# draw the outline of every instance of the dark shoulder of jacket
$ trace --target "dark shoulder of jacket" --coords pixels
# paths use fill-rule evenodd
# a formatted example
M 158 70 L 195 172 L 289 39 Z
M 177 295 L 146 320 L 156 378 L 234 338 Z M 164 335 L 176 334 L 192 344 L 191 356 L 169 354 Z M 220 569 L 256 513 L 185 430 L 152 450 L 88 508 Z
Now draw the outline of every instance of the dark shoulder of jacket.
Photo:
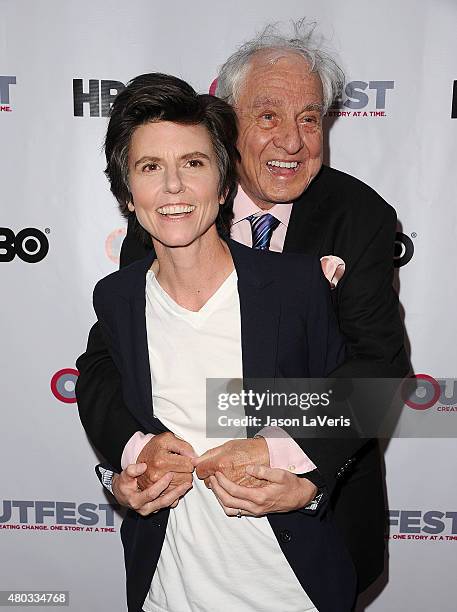
M 134 262 L 142 259 L 151 252 L 151 245 L 146 245 L 140 238 L 137 231 L 135 229 L 135 217 L 134 213 L 130 213 L 128 219 L 128 224 L 127 233 L 122 243 L 120 255 L 120 267 L 122 268 L 127 266 Z
M 149 253 L 146 257 L 120 269 L 108 275 L 97 282 L 94 288 L 93 295 L 93 302 L 95 307 L 102 305 L 106 299 L 113 295 L 126 295 L 132 283 L 142 272 L 146 273 L 148 260 L 152 258 Z
M 323 166 L 318 178 L 323 182 L 332 200 L 332 206 L 340 206 L 363 218 L 391 219 L 396 220 L 396 210 L 389 204 L 371 187 L 362 181 L 355 177 L 346 173 L 327 166 Z

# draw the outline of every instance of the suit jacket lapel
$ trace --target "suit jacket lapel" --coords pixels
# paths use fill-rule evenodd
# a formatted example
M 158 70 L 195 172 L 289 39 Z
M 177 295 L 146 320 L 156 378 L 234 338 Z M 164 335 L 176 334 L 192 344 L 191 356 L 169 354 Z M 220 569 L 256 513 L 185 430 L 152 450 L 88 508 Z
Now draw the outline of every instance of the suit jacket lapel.
M 146 428 L 150 430 L 159 427 L 158 420 L 153 417 L 152 390 L 146 322 L 146 304 L 145 291 L 146 275 L 156 255 L 152 252 L 147 257 L 133 265 L 130 269 L 125 269 L 123 274 L 128 274 L 130 280 L 124 285 L 127 293 L 121 304 L 122 310 L 119 314 L 119 329 L 124 331 L 121 334 L 121 351 L 124 357 L 124 365 L 130 387 L 130 396 L 136 399 L 130 405 L 130 409 L 135 418 Z
M 238 288 L 240 304 L 243 378 L 274 378 L 276 369 L 277 347 L 280 314 L 280 295 L 269 270 L 268 259 L 263 253 L 258 253 L 230 239 L 227 243 L 231 251 L 238 278 Z
M 137 391 L 138 401 L 138 412 L 144 415 L 153 416 L 152 388 L 146 324 L 146 316 L 145 287 L 143 287 L 143 296 L 136 295 L 130 302 L 131 316 L 131 340 L 135 357 L 132 363 L 134 382 Z
M 325 220 L 325 208 L 324 204 L 328 197 L 325 185 L 325 178 L 326 168 L 323 166 L 320 172 L 311 183 L 307 190 L 294 202 L 291 215 L 289 222 L 284 245 L 283 252 L 304 253 L 312 255 L 319 255 L 321 251 L 321 247 L 325 238 L 324 229 L 326 227 Z

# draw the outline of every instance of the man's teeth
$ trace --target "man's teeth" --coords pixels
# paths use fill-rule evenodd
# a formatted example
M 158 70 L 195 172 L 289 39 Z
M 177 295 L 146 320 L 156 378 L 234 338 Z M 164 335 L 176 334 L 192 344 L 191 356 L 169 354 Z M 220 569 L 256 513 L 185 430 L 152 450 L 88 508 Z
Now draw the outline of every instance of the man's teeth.
M 166 215 L 186 213 L 192 212 L 196 207 L 192 205 L 166 205 L 168 206 L 163 206 L 156 210 L 161 214 Z
M 294 161 L 292 162 L 283 162 L 281 161 L 273 160 L 267 162 L 267 165 L 284 168 L 291 168 L 295 169 L 298 165 L 298 162 Z

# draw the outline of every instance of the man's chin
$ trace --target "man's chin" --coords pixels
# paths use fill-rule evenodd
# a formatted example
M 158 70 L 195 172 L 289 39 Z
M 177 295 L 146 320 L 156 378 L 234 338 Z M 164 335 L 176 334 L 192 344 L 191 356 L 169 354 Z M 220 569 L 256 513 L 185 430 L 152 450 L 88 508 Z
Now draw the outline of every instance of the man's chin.
M 272 191 L 266 195 L 268 203 L 272 206 L 278 204 L 278 205 L 285 204 L 289 204 L 293 202 L 301 196 L 308 186 L 309 182 L 293 188 Z
M 287 184 L 282 183 L 269 185 L 263 194 L 265 202 L 269 204 L 270 207 L 277 204 L 289 204 L 299 198 L 306 190 L 317 173 L 313 175 L 304 177 L 303 175 L 299 180 L 294 181 L 293 183 Z

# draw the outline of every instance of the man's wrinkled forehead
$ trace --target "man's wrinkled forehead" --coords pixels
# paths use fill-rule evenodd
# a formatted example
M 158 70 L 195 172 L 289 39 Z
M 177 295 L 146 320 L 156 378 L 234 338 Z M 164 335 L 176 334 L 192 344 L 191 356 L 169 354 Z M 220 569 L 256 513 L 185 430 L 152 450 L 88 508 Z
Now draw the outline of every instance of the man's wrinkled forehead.
M 240 102 L 254 110 L 265 106 L 280 107 L 286 105 L 288 96 L 299 97 L 310 95 L 316 99 L 307 102 L 305 110 L 322 110 L 322 86 L 319 75 L 311 70 L 308 62 L 304 57 L 296 53 L 278 50 L 265 50 L 257 53 L 250 59 L 241 83 L 237 103 L 238 108 Z
M 266 108 L 274 109 L 275 108 L 281 109 L 288 105 L 288 100 L 283 98 L 277 98 L 263 94 L 259 94 L 252 99 L 252 110 L 260 110 Z M 304 105 L 302 109 L 304 112 L 308 112 L 313 111 L 322 112 L 323 108 L 322 104 L 317 102 Z

